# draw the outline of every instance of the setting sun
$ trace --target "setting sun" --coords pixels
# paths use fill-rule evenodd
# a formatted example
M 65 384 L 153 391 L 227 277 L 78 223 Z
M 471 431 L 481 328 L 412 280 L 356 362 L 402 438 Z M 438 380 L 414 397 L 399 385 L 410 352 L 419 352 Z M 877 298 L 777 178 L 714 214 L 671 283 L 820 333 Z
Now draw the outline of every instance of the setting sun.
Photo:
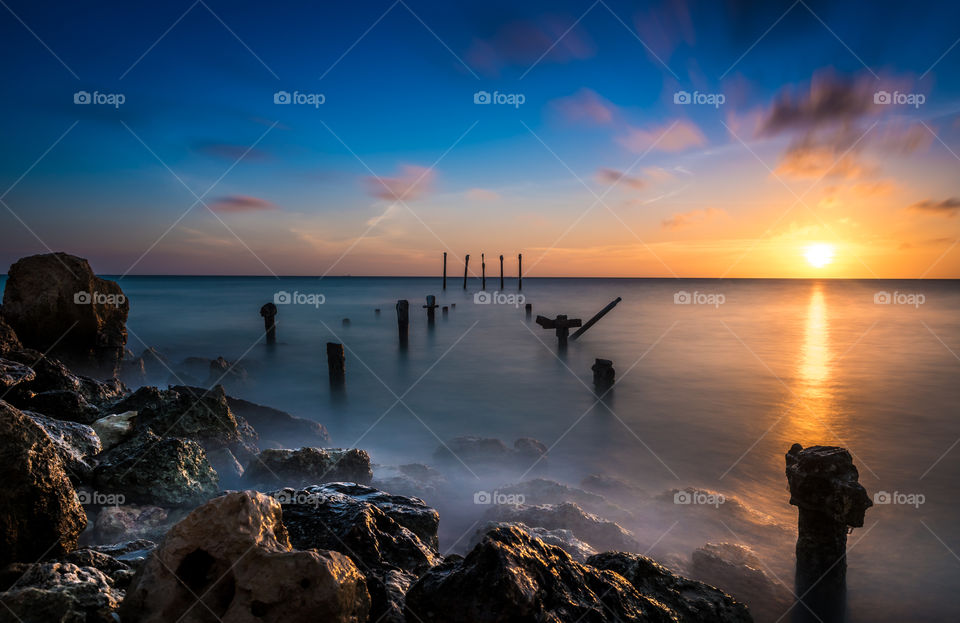
M 833 246 L 827 244 L 819 243 L 806 247 L 804 255 L 810 265 L 817 268 L 821 268 L 829 264 L 833 261 L 834 254 L 834 250 Z

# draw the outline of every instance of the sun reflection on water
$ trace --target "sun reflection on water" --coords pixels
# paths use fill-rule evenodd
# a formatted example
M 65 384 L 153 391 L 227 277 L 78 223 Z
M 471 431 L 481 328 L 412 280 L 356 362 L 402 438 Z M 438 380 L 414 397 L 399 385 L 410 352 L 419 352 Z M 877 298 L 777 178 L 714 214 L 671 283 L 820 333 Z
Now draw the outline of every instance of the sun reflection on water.
M 817 283 L 813 286 L 807 308 L 803 339 L 798 365 L 797 380 L 792 398 L 795 402 L 790 419 L 794 438 L 802 443 L 826 443 L 833 436 L 828 427 L 834 411 L 833 378 L 834 372 L 830 333 L 829 309 L 825 299 L 822 284 Z

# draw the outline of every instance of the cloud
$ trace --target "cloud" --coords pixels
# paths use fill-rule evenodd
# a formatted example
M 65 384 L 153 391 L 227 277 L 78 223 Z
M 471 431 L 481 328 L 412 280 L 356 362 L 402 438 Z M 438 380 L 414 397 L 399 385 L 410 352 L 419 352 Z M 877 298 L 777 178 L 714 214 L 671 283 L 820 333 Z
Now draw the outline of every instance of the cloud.
M 369 176 L 365 178 L 370 194 L 378 198 L 393 201 L 411 201 L 423 196 L 432 190 L 435 173 L 433 169 L 416 165 L 401 165 L 399 176 L 379 178 L 374 176 Z
M 497 192 L 482 188 L 472 188 L 467 190 L 465 194 L 468 199 L 475 201 L 496 201 L 502 198 Z
M 725 211 L 714 208 L 705 208 L 707 209 L 693 210 L 688 212 L 675 214 L 661 222 L 664 228 L 674 230 L 684 228 L 726 214 Z
M 653 149 L 668 152 L 678 152 L 692 147 L 701 146 L 706 143 L 706 138 L 695 124 L 687 120 L 680 120 L 674 123 L 658 127 L 643 128 L 629 127 L 626 134 L 617 138 L 617 142 L 633 152 L 642 153 Z
M 956 216 L 960 211 L 960 198 L 952 197 L 941 201 L 936 201 L 929 199 L 918 202 L 908 207 L 909 210 L 941 215 L 949 217 Z
M 553 100 L 551 104 L 565 120 L 572 122 L 584 122 L 598 124 L 607 124 L 612 122 L 617 111 L 615 106 L 592 90 L 587 88 L 583 88 L 572 95 Z
M 611 185 L 616 185 L 621 184 L 634 189 L 639 190 L 645 188 L 647 184 L 643 179 L 635 176 L 631 176 L 624 172 L 609 168 L 600 168 L 597 172 L 596 179 L 599 183 Z
M 278 209 L 278 206 L 266 200 L 255 197 L 242 195 L 232 195 L 218 198 L 209 205 L 212 211 L 223 213 L 241 213 L 265 211 Z
M 567 16 L 562 17 L 546 15 L 533 20 L 513 21 L 500 26 L 491 37 L 484 39 L 475 39 L 466 54 L 466 61 L 470 66 L 487 75 L 498 76 L 503 69 L 510 66 L 520 66 L 526 69 L 538 62 L 563 63 L 592 57 L 595 53 L 595 46 L 586 33 L 576 22 L 575 18 Z
M 252 148 L 248 145 L 243 145 L 213 142 L 203 142 L 194 144 L 191 148 L 197 153 L 218 158 L 232 162 L 238 161 L 242 159 L 248 161 L 264 161 L 270 159 L 270 155 L 264 150 L 257 148 Z
M 775 170 L 775 175 L 796 179 L 820 179 L 821 177 L 851 179 L 859 178 L 865 175 L 869 170 L 866 166 L 859 163 L 857 157 L 852 153 L 838 153 L 828 145 L 815 145 L 797 144 L 788 148 Z
M 759 135 L 770 136 L 787 131 L 811 131 L 833 125 L 849 125 L 876 110 L 873 98 L 879 87 L 866 76 L 858 78 L 837 76 L 831 72 L 821 72 L 813 77 L 806 92 L 799 92 L 789 89 L 782 90 L 760 122 Z

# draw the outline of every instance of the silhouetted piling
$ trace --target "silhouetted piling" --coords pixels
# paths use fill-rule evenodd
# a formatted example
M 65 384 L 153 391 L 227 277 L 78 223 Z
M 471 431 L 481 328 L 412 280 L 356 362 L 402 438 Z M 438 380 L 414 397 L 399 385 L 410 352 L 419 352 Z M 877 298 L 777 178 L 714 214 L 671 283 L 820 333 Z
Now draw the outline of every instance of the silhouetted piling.
M 447 319 L 449 310 L 448 306 L 443 306 L 441 312 L 442 310 L 442 318 Z
M 426 295 L 426 302 L 427 304 L 423 306 L 427 311 L 428 324 L 433 324 L 435 320 L 435 310 L 439 307 L 436 303 L 436 297 L 433 295 Z
M 443 252 L 443 268 L 442 289 L 446 291 L 447 273 L 447 252 Z
M 522 254 L 518 254 L 518 290 L 522 290 L 522 274 L 523 276 L 522 267 Z
M 345 327 L 349 327 L 351 322 L 349 318 L 343 318 L 342 321 L 342 326 Z
M 579 329 L 570 337 L 574 342 L 584 333 L 619 303 L 622 299 L 619 296 L 591 318 Z
M 343 345 L 339 343 L 329 342 L 326 345 L 329 378 L 331 387 L 337 388 L 343 386 L 345 382 L 345 353 Z
M 409 317 L 409 302 L 406 300 L 398 300 L 396 306 L 398 325 L 399 340 L 401 346 L 406 346 L 408 339 Z
M 593 374 L 593 381 L 595 388 L 598 392 L 605 392 L 614 386 L 615 380 L 615 372 L 612 360 L 596 358 L 592 368 Z
M 376 308 L 374 311 L 376 316 L 379 316 L 381 312 L 380 308 Z
M 484 291 L 486 290 L 485 273 L 485 257 L 483 253 L 481 255 L 482 283 L 482 290 Z
M 261 307 L 260 314 L 263 317 L 267 344 L 273 344 L 276 340 L 276 331 L 275 318 L 278 312 L 276 305 L 272 302 L 269 302 Z
M 528 319 L 531 316 L 532 312 L 532 304 L 530 303 L 526 303 L 525 306 L 525 314 Z
M 463 282 L 463 289 L 466 290 L 467 288 L 467 284 L 468 268 L 470 256 L 468 253 L 465 257 L 464 273 Z
M 502 292 L 504 288 L 504 272 L 503 261 L 504 259 L 502 253 L 499 257 L 500 263 L 500 291 Z
M 546 329 L 555 329 L 556 334 L 560 348 L 566 348 L 569 334 L 570 327 L 580 327 L 582 322 L 580 319 L 570 319 L 565 315 L 558 315 L 554 320 L 543 316 L 537 316 L 536 323 Z

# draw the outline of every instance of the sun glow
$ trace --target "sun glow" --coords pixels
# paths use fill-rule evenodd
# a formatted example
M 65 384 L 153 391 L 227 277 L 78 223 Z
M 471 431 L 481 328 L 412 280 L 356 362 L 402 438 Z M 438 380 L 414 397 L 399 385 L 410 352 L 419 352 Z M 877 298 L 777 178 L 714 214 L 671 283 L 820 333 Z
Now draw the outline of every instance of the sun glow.
M 810 245 L 805 249 L 804 254 L 807 261 L 810 265 L 816 268 L 822 268 L 832 262 L 834 257 L 834 248 L 832 245 L 820 243 Z

